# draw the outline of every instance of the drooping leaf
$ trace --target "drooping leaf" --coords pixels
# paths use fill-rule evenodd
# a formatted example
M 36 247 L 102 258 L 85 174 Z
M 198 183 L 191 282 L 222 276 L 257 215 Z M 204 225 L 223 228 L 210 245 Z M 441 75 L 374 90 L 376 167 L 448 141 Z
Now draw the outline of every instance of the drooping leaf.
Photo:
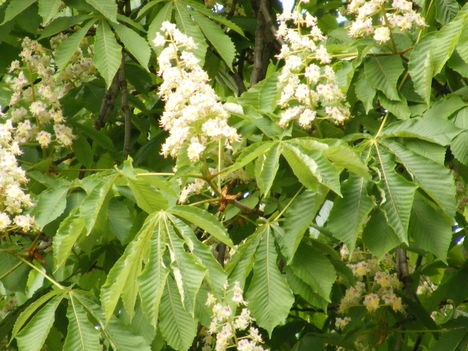
M 397 88 L 397 84 L 400 77 L 404 70 L 403 65 L 401 61 L 401 57 L 397 55 L 393 55 L 391 56 L 374 56 L 367 59 L 364 64 L 364 73 L 367 81 L 372 88 L 382 91 L 388 99 L 398 101 L 400 100 Z
M 67 65 L 72 57 L 79 48 L 80 44 L 87 33 L 91 27 L 96 21 L 95 19 L 92 19 L 87 22 L 78 30 L 67 38 L 62 41 L 56 51 L 55 57 L 55 61 L 58 67 L 62 69 Z
M 10 21 L 18 15 L 27 9 L 32 5 L 38 1 L 36 0 L 24 0 L 20 1 L 10 1 L 7 6 L 5 10 L 5 16 L 2 23 L 0 24 L 2 25 Z
M 119 23 L 112 25 L 117 35 L 124 45 L 126 50 L 128 50 L 144 68 L 148 69 L 148 65 L 151 54 L 151 50 L 146 40 L 133 30 Z
M 197 322 L 187 310 L 183 306 L 181 297 L 177 288 L 176 284 L 172 279 L 168 279 L 160 308 L 160 322 L 159 327 L 164 338 L 171 347 L 176 350 L 188 350 L 196 334 L 197 328 Z
M 230 69 L 232 70 L 232 64 L 236 55 L 236 51 L 233 43 L 230 37 L 222 30 L 220 26 L 201 14 L 194 10 L 191 14 L 205 36 Z
M 31 319 L 19 332 L 16 336 L 19 351 L 40 351 L 44 344 L 55 319 L 55 312 L 63 298 L 63 296 L 56 296 L 43 305 L 43 307 L 35 313 Z
M 452 218 L 456 210 L 456 205 L 455 201 L 456 195 L 454 180 L 450 170 L 401 146 L 401 144 L 393 141 L 385 141 L 382 144 L 389 148 L 397 157 L 402 163 L 408 171 L 414 178 L 416 183 L 440 206 L 440 210 L 446 214 L 447 218 Z
M 259 155 L 255 163 L 255 176 L 258 186 L 260 190 L 261 194 L 267 194 L 270 190 L 279 168 L 279 160 L 282 150 L 281 144 L 274 144 L 268 151 L 263 154 Z
M 262 236 L 257 250 L 253 269 L 254 271 L 251 283 L 247 291 L 246 295 L 252 314 L 260 326 L 268 331 L 270 336 L 276 326 L 285 320 L 294 301 L 293 295 L 283 276 L 279 270 L 277 263 L 277 253 L 275 248 L 274 237 L 271 227 L 265 223 L 266 228 L 262 232 Z
M 210 213 L 200 208 L 192 206 L 175 206 L 169 210 L 169 212 L 195 225 L 204 230 L 220 241 L 227 245 L 232 247 L 233 245 L 232 241 L 229 237 L 229 235 L 224 227 L 216 217 Z
M 69 188 L 69 184 L 63 184 L 56 187 L 47 189 L 40 194 L 36 202 L 33 213 L 35 220 L 41 230 L 46 224 L 51 222 L 60 216 L 64 211 L 66 207 L 66 202 L 67 195 Z
M 395 172 L 394 168 L 395 166 L 392 157 L 382 150 L 377 149 L 377 156 L 380 164 L 381 176 L 381 181 L 379 186 L 385 196 L 382 200 L 381 207 L 389 224 L 401 242 L 408 243 L 408 226 L 416 187 L 411 183 Z
M 277 241 L 281 250 L 281 254 L 286 258 L 288 265 L 294 257 L 296 251 L 302 239 L 304 234 L 315 218 L 323 203 L 328 192 L 324 188 L 320 188 L 320 190 L 316 192 L 306 190 L 296 198 L 292 204 L 284 214 L 284 220 L 282 226 L 279 228 L 275 226 L 272 227 Z
M 343 197 L 339 198 L 335 201 L 328 220 L 327 229 L 338 239 L 343 241 L 351 252 L 353 251 L 357 240 L 362 233 L 370 212 L 374 206 L 373 202 L 367 191 L 368 181 L 358 176 L 351 175 L 347 181 L 343 183 L 342 190 Z
M 88 318 L 85 310 L 79 301 L 75 300 L 73 292 L 70 292 L 69 295 L 67 313 L 68 324 L 67 331 L 67 335 L 64 342 L 62 351 L 98 351 L 102 349 L 99 338 L 99 332 Z
M 382 258 L 385 254 L 399 245 L 401 242 L 387 222 L 383 213 L 376 209 L 371 215 L 362 235 L 362 239 L 365 245 L 378 259 Z
M 47 25 L 58 13 L 62 4 L 62 0 L 39 0 L 38 2 L 39 14 L 43 19 L 43 24 Z
M 330 302 L 330 295 L 332 287 L 336 279 L 336 273 L 334 268 L 330 261 L 323 255 L 323 253 L 309 245 L 301 244 L 298 249 L 290 265 L 287 265 L 295 275 L 298 278 L 309 286 L 312 290 L 316 294 L 326 301 Z
M 446 260 L 448 249 L 449 248 L 453 233 L 452 232 L 451 223 L 420 194 L 416 192 L 409 230 L 411 235 L 414 240 L 417 247 L 433 254 L 440 259 L 444 261 Z
M 117 22 L 117 5 L 115 1 L 111 0 L 84 0 L 100 13 L 108 20 L 112 22 Z
M 105 81 L 108 88 L 109 87 L 121 64 L 122 56 L 122 50 L 115 37 L 114 34 L 106 21 L 101 21 L 97 29 L 94 49 L 95 51 L 93 61 L 98 71 Z

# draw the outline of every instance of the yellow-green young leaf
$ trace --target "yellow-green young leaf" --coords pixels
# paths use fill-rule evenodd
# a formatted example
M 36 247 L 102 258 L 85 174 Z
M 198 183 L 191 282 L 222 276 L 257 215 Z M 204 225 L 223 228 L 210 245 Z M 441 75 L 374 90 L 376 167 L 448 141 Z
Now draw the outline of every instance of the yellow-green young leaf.
M 336 200 L 330 213 L 327 223 L 327 229 L 332 233 L 334 237 L 344 242 L 351 252 L 354 250 L 356 241 L 361 234 L 368 219 L 369 214 L 374 205 L 367 192 L 368 181 L 352 174 L 347 181 L 343 183 L 342 190 L 343 197 Z
M 257 110 L 267 113 L 272 112 L 276 109 L 279 92 L 278 87 L 278 78 L 276 74 L 272 74 L 272 75 L 254 85 L 241 95 L 238 100 L 241 105 L 250 105 Z
M 43 306 L 29 321 L 16 336 L 19 351 L 40 351 L 55 320 L 55 311 L 62 300 L 64 296 L 57 296 L 43 305 Z
M 97 351 L 102 350 L 99 338 L 99 333 L 94 324 L 88 318 L 86 311 L 79 301 L 74 298 L 74 293 L 70 291 L 68 300 L 67 317 L 68 321 L 67 334 L 64 342 L 62 351 Z
M 392 228 L 399 239 L 403 243 L 408 244 L 408 227 L 416 186 L 408 181 L 400 175 L 396 173 L 394 169 L 395 165 L 393 158 L 377 146 L 376 151 L 378 160 L 380 164 L 381 179 L 379 187 L 384 195 L 382 202 L 381 207 L 389 224 Z
M 410 234 L 415 243 L 415 246 L 428 252 L 430 252 L 443 261 L 446 260 L 448 251 L 453 234 L 452 229 L 452 223 L 440 213 L 440 210 L 434 206 L 417 191 L 415 198 L 409 229 Z
M 397 88 L 398 79 L 404 70 L 400 55 L 393 55 L 391 56 L 377 56 L 369 57 L 364 63 L 364 74 L 368 83 L 369 83 L 372 88 L 382 91 L 388 99 L 399 101 L 400 99 Z
M 228 233 L 222 224 L 215 216 L 208 212 L 200 208 L 191 206 L 176 206 L 168 210 L 168 212 L 189 222 L 204 230 L 210 234 L 218 240 L 231 247 L 233 246 L 232 240 L 230 238 Z
M 271 149 L 274 143 L 270 141 L 259 141 L 243 149 L 232 165 L 227 168 L 226 173 L 230 173 L 242 168 Z
M 191 14 L 205 36 L 230 69 L 232 70 L 232 64 L 234 60 L 236 54 L 236 50 L 234 45 L 231 39 L 223 30 L 220 26 L 201 14 L 194 10 Z
M 38 0 L 22 0 L 20 1 L 10 1 L 7 6 L 5 12 L 5 16 L 3 21 L 0 25 L 2 25 L 10 21 L 22 12 L 24 11 L 37 1 Z
M 277 262 L 277 253 L 275 248 L 274 237 L 270 226 L 266 224 L 265 230 L 263 230 L 261 239 L 255 255 L 255 261 L 253 269 L 254 273 L 249 287 L 246 294 L 250 309 L 259 326 L 265 329 L 271 335 L 274 328 L 285 320 L 294 301 L 294 296 L 283 276 L 279 270 Z
M 101 21 L 97 29 L 94 50 L 94 63 L 97 69 L 106 82 L 107 87 L 109 87 L 121 64 L 122 56 L 121 48 L 116 39 L 112 31 L 106 21 Z
M 172 278 L 169 278 L 167 282 L 160 309 L 159 320 L 160 318 L 159 327 L 161 333 L 168 344 L 170 346 L 175 350 L 188 350 L 197 332 L 197 320 L 193 318 L 191 314 L 185 309 L 182 303 L 182 299 L 175 283 Z
M 150 48 L 146 40 L 133 30 L 119 23 L 112 25 L 119 38 L 124 45 L 125 49 L 129 51 L 143 67 L 147 69 L 151 53 Z
M 99 12 L 107 19 L 112 22 L 117 22 L 117 3 L 113 0 L 84 0 Z
M 266 152 L 257 158 L 255 164 L 255 176 L 257 183 L 260 190 L 261 194 L 268 194 L 270 190 L 279 168 L 279 160 L 282 150 L 281 144 L 276 143 Z
M 43 25 L 47 25 L 58 13 L 60 9 L 62 4 L 62 0 L 40 0 L 38 1 L 39 9 L 39 14 L 43 19 Z
M 67 65 L 72 57 L 79 48 L 81 42 L 91 27 L 96 21 L 95 19 L 91 19 L 82 26 L 79 30 L 72 34 L 67 38 L 62 41 L 56 51 L 55 60 L 58 67 L 62 69 Z

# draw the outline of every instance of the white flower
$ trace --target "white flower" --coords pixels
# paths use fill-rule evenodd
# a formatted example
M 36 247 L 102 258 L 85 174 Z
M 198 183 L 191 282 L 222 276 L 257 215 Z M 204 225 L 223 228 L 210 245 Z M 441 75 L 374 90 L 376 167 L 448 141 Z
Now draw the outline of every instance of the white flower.
M 43 148 L 47 148 L 51 141 L 51 134 L 47 132 L 43 131 L 39 132 L 36 138 L 42 149 Z
M 375 29 L 373 39 L 380 43 L 384 43 L 390 40 L 390 29 L 387 27 L 379 27 Z
M 7 213 L 3 212 L 0 212 L 0 230 L 4 230 L 6 228 L 11 224 L 11 220 Z
M 205 149 L 205 145 L 201 144 L 197 138 L 192 138 L 190 142 L 190 144 L 187 150 L 187 154 L 190 160 L 193 161 L 197 161 L 199 160 L 201 155 Z

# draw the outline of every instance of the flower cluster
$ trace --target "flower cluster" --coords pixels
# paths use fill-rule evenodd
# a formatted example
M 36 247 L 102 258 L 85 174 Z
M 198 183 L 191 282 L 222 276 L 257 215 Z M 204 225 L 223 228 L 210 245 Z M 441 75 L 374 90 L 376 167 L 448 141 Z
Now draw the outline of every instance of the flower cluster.
M 403 31 L 407 31 L 413 28 L 421 28 L 425 26 L 424 19 L 418 13 L 413 10 L 413 2 L 405 0 L 392 0 L 391 2 L 387 0 L 351 0 L 346 8 L 350 14 L 355 15 L 355 20 L 351 22 L 348 31 L 351 37 L 362 37 L 373 36 L 374 40 L 380 43 L 385 43 L 391 39 L 391 32 L 394 28 Z
M 236 282 L 230 290 L 226 285 L 224 301 L 220 303 L 213 295 L 209 294 L 206 305 L 210 307 L 212 312 L 212 319 L 209 328 L 205 333 L 203 351 L 208 351 L 212 350 L 219 351 L 223 351 L 229 349 L 234 349 L 240 351 L 261 351 L 265 350 L 261 345 L 263 341 L 258 329 L 252 326 L 254 320 L 251 316 L 246 302 L 243 298 L 243 293 L 239 284 Z M 240 313 L 236 314 L 237 309 L 240 309 Z
M 278 16 L 279 26 L 277 33 L 278 39 L 284 43 L 278 58 L 285 61 L 279 79 L 279 86 L 281 90 L 279 105 L 283 109 L 279 123 L 280 127 L 287 127 L 292 120 L 297 120 L 301 127 L 308 128 L 316 118 L 329 119 L 337 123 L 341 123 L 350 117 L 350 113 L 345 101 L 345 96 L 338 86 L 335 72 L 330 64 L 332 59 L 325 46 L 326 38 L 317 25 L 317 19 L 307 12 L 303 13 L 298 8 L 291 13 L 285 12 Z
M 169 135 L 162 147 L 163 155 L 177 157 L 182 150 L 186 151 L 188 158 L 192 161 L 198 161 L 211 142 L 215 141 L 217 146 L 222 141 L 227 148 L 240 139 L 237 130 L 228 124 L 229 114 L 223 106 L 215 92 L 209 84 L 209 78 L 207 74 L 202 68 L 199 61 L 193 52 L 196 48 L 195 42 L 177 29 L 175 25 L 169 22 L 162 22 L 161 33 L 157 33 L 156 37 L 153 42 L 156 47 L 165 47 L 158 56 L 159 72 L 163 80 L 159 90 L 159 95 L 165 103 L 165 109 L 160 120 L 161 126 L 168 131 Z
M 341 301 L 339 311 L 344 314 L 349 308 L 362 305 L 371 313 L 384 306 L 389 306 L 394 312 L 403 312 L 403 307 L 401 298 L 397 294 L 401 289 L 401 283 L 395 272 L 392 272 L 395 266 L 392 257 L 388 254 L 383 260 L 379 261 L 374 258 L 369 258 L 366 253 L 356 250 L 353 255 L 352 260 L 348 265 L 354 276 L 358 279 L 357 283 L 346 290 L 344 296 Z M 343 323 L 336 321 L 337 325 L 343 325 Z
M 16 126 L 14 138 L 20 143 L 31 142 L 37 142 L 43 150 L 55 142 L 58 147 L 71 147 L 74 138 L 71 128 L 66 125 L 60 100 L 67 92 L 78 84 L 90 80 L 94 77 L 95 70 L 90 57 L 85 55 L 81 49 L 77 51 L 68 66 L 63 70 L 57 72 L 55 67 L 54 54 L 37 42 L 26 37 L 22 43 L 22 50 L 20 54 L 20 60 L 16 60 L 11 63 L 7 80 L 12 91 L 9 106 L 8 116 Z M 51 45 L 54 50 L 64 38 L 62 35 L 51 39 Z
M 28 231 L 34 227 L 34 219 L 29 215 L 22 214 L 24 210 L 32 206 L 32 202 L 30 196 L 23 191 L 22 186 L 28 181 L 25 172 L 18 164 L 17 157 L 21 152 L 18 142 L 14 138 L 14 128 L 11 120 L 5 120 L 0 126 L 0 231 L 4 232 L 8 229 L 18 229 L 24 232 Z M 0 119 L 4 119 L 5 115 L 2 114 L 0 109 Z

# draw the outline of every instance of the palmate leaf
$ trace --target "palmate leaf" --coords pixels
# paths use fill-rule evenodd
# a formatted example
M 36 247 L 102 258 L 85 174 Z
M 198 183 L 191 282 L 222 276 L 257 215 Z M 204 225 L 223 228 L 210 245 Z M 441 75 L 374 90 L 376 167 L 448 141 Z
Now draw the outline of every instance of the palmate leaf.
M 441 211 L 449 218 L 453 218 L 456 210 L 456 192 L 454 180 L 450 170 L 403 147 L 401 144 L 394 141 L 382 141 L 382 144 L 391 150 L 397 157 L 408 171 L 414 178 L 416 183 L 439 205 Z
M 279 324 L 284 321 L 287 316 L 294 301 L 293 295 L 284 277 L 279 270 L 277 263 L 277 256 L 272 229 L 269 224 L 265 224 L 261 239 L 256 252 L 254 265 L 253 269 L 254 273 L 249 287 L 246 294 L 252 314 L 260 326 L 268 331 L 270 336 L 274 328 Z
M 236 50 L 234 45 L 230 37 L 224 32 L 220 26 L 205 16 L 196 11 L 192 11 L 191 14 L 203 33 L 206 38 L 211 44 L 216 51 L 221 57 L 228 67 L 232 70 L 232 64 L 234 60 L 236 54 Z
M 409 230 L 411 235 L 417 247 L 433 254 L 444 262 L 446 259 L 453 233 L 452 232 L 451 222 L 449 221 L 441 215 L 439 210 L 435 208 L 431 203 L 420 194 L 416 192 Z
M 63 295 L 59 295 L 54 297 L 41 307 L 41 309 L 37 311 L 29 321 L 19 332 L 16 336 L 17 343 L 19 351 L 40 351 L 55 320 L 55 312 L 63 298 Z
M 282 225 L 281 227 L 273 226 L 273 230 L 277 242 L 280 248 L 282 255 L 286 258 L 288 265 L 294 257 L 296 251 L 306 231 L 313 221 L 321 207 L 328 193 L 328 192 L 323 186 L 317 191 L 306 190 L 298 196 L 284 214 Z
M 255 164 L 255 177 L 259 189 L 261 194 L 267 194 L 270 190 L 279 168 L 279 160 L 282 150 L 281 144 L 276 143 L 266 152 L 257 158 Z
M 400 175 L 396 173 L 394 169 L 395 165 L 391 156 L 387 154 L 384 150 L 380 150 L 378 145 L 376 148 L 377 157 L 380 163 L 381 179 L 379 186 L 385 196 L 382 202 L 381 207 L 389 224 L 401 242 L 408 244 L 408 227 L 416 186 L 408 181 Z
M 398 80 L 404 70 L 400 55 L 393 55 L 391 56 L 377 56 L 369 57 L 364 63 L 364 73 L 366 80 L 372 88 L 382 91 L 388 99 L 398 101 L 400 100 L 397 88 Z
M 374 206 L 374 204 L 366 189 L 369 183 L 364 179 L 355 175 L 351 175 L 347 181 L 343 183 L 342 190 L 343 197 L 336 200 L 328 218 L 327 228 L 332 233 L 334 237 L 344 242 L 352 253 L 354 249 L 356 241 L 363 231 L 365 225 L 369 217 L 370 212 Z
M 117 22 L 117 13 L 118 11 L 116 2 L 112 0 L 84 0 L 100 13 L 108 20 L 112 22 Z
M 99 332 L 89 320 L 86 311 L 79 301 L 75 300 L 73 291 L 69 293 L 67 315 L 68 323 L 67 332 L 62 351 L 98 351 L 102 349 L 99 338 Z
M 106 86 L 109 87 L 121 64 L 122 56 L 122 50 L 107 22 L 103 20 L 99 25 L 96 32 L 96 36 L 94 48 L 94 56 L 93 61 L 98 71 L 106 83 Z
M 197 328 L 197 322 L 187 310 L 183 307 L 182 300 L 176 285 L 172 278 L 169 278 L 163 296 L 159 315 L 160 319 L 159 328 L 164 338 L 171 347 L 176 350 L 188 350 L 196 334 Z

